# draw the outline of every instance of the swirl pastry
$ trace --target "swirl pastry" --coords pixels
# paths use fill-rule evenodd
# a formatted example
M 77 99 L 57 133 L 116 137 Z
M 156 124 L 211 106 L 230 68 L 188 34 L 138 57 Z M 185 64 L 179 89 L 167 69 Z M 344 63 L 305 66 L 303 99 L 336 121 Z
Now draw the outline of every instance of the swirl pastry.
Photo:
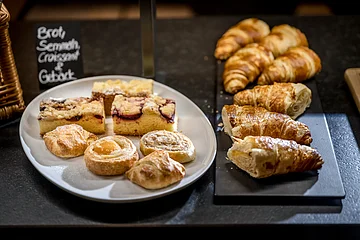
M 274 175 L 278 175 L 293 172 L 301 172 L 320 169 L 324 162 L 321 156 L 317 150 L 308 146 L 297 144 L 295 141 L 269 137 L 270 136 L 248 136 L 243 139 L 235 139 L 231 148 L 228 149 L 227 155 L 228 159 L 241 169 L 247 172 L 251 176 L 255 178 L 265 178 Z
M 241 106 L 245 105 L 249 105 L 262 107 L 268 110 L 268 111 L 281 113 L 289 115 L 291 118 L 295 119 L 302 114 L 311 103 L 312 92 L 307 86 L 301 83 L 275 83 L 272 85 L 258 85 L 251 89 L 247 89 L 239 92 L 234 95 L 234 103 Z
M 44 134 L 43 137 L 44 142 L 48 150 L 53 154 L 59 157 L 64 158 L 71 158 L 83 155 L 87 147 L 94 141 L 98 139 L 96 135 L 85 130 L 84 130 L 82 126 L 75 124 L 65 125 L 56 127 L 55 129 Z
M 126 177 L 132 182 L 144 188 L 149 189 L 158 189 L 166 187 L 180 181 L 184 178 L 185 174 L 185 167 L 180 163 L 172 159 L 167 151 L 157 150 L 142 158 L 134 164 L 132 168 L 125 173 Z
M 304 123 L 291 119 L 288 115 L 269 111 L 264 108 L 251 106 L 250 105 L 240 106 L 234 104 L 232 105 L 224 105 L 222 109 L 222 118 L 224 125 L 224 132 L 230 135 L 228 136 L 242 139 L 249 135 L 256 136 L 269 136 L 282 139 L 293 140 L 300 144 L 309 145 L 312 141 L 310 130 Z
M 321 71 L 321 61 L 318 55 L 312 50 L 307 47 L 302 46 L 290 48 L 282 55 L 275 59 L 273 63 L 266 67 L 262 73 L 259 77 L 257 82 L 259 85 L 272 84 L 275 82 L 294 82 L 292 83 L 302 82 L 311 78 Z
M 224 60 L 228 58 L 236 51 L 241 48 L 250 43 L 257 42 L 270 33 L 270 29 L 267 23 L 259 19 L 255 18 L 249 18 L 244 20 L 243 20 L 228 29 L 221 37 L 217 42 L 215 50 L 214 55 L 217 59 Z
M 124 136 L 115 135 L 101 138 L 91 143 L 87 149 L 85 150 L 84 157 L 85 162 L 88 169 L 95 174 L 100 175 L 120 175 L 124 173 L 132 167 L 134 163 L 139 159 L 139 155 L 137 151 L 136 147 L 132 141 Z
M 141 137 L 140 142 L 140 149 L 143 154 L 147 155 L 154 151 L 159 150 L 166 150 L 169 154 L 171 158 L 181 163 L 184 163 L 192 161 L 196 158 L 196 153 L 195 148 L 192 142 L 188 137 L 183 134 L 179 132 L 173 132 L 165 130 L 156 130 L 147 133 Z

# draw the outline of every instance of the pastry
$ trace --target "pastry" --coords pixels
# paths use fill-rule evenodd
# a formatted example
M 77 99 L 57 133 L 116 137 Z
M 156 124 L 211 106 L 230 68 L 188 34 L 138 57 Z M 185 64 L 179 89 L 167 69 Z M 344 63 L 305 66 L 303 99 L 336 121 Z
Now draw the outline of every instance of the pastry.
M 312 93 L 310 89 L 305 85 L 301 83 L 275 83 L 272 85 L 258 85 L 251 89 L 247 89 L 239 92 L 234 95 L 234 103 L 241 106 L 245 105 L 249 105 L 262 107 L 268 110 L 268 111 L 281 113 L 289 115 L 291 118 L 295 119 L 305 112 L 306 108 L 310 106 L 312 98 Z
M 271 112 L 261 107 L 256 107 L 248 105 L 240 106 L 233 104 L 231 105 L 224 105 L 222 109 L 222 119 L 224 126 L 224 132 L 231 137 L 242 139 L 248 136 L 269 136 L 282 139 L 293 140 L 300 144 L 310 145 L 312 141 L 310 130 L 304 123 L 294 120 L 285 114 L 275 112 Z
M 132 168 L 125 173 L 126 177 L 132 182 L 144 188 L 149 189 L 157 189 L 164 188 L 180 181 L 184 178 L 185 174 L 185 167 L 180 163 L 174 160 L 170 157 L 168 152 L 163 150 L 157 150 L 142 158 L 134 164 Z
M 276 58 L 286 52 L 290 47 L 304 46 L 308 47 L 308 42 L 306 37 L 304 33 L 299 30 L 298 28 L 291 26 L 287 24 L 283 24 L 275 26 L 271 29 L 270 33 L 258 43 L 263 46 L 272 52 L 275 58 Z
M 250 43 L 257 42 L 270 33 L 270 29 L 267 23 L 259 19 L 255 18 L 249 18 L 244 20 L 243 20 L 228 29 L 221 37 L 217 42 L 214 54 L 215 57 L 220 60 L 225 60 L 231 56 L 234 52 L 241 48 Z
M 121 80 L 117 79 L 118 80 L 109 80 L 101 82 L 94 82 L 92 89 L 92 96 L 96 98 L 103 98 L 104 102 L 105 114 L 107 115 L 111 115 L 111 108 L 115 95 L 121 95 L 131 97 L 144 97 L 153 94 L 153 84 L 154 80 L 150 79 L 144 79 L 146 80 L 139 79 L 135 79 L 128 81 Z
M 234 94 L 239 91 L 244 89 L 250 83 L 254 82 L 264 70 L 267 67 L 273 63 L 274 59 L 292 47 L 301 46 L 309 46 L 305 35 L 298 29 L 286 24 L 282 24 L 272 28 L 270 34 L 261 39 L 259 43 L 246 45 L 245 47 L 238 50 L 226 61 L 222 77 L 225 91 L 231 94 Z
M 153 95 L 149 97 L 125 97 L 121 95 L 116 95 L 113 104 L 112 108 L 113 130 L 115 134 L 126 135 L 135 135 L 139 136 L 154 130 L 160 130 L 177 131 L 177 124 L 176 105 L 175 100 Z
M 222 77 L 225 91 L 229 93 L 234 94 L 243 89 L 250 83 L 257 79 L 257 78 L 264 69 L 273 62 L 274 58 L 273 54 L 269 50 L 262 46 L 256 43 L 252 43 L 247 45 L 239 50 L 225 62 L 224 69 Z
M 49 131 L 53 130 L 57 127 L 62 125 L 73 124 L 77 124 L 81 126 L 86 130 L 95 134 L 101 134 L 105 133 L 105 118 L 104 107 L 102 99 L 99 100 L 87 97 L 77 97 L 73 98 L 53 98 L 45 99 L 40 102 L 40 111 L 38 115 L 38 121 L 40 129 L 40 134 L 42 135 Z
M 321 168 L 324 162 L 319 152 L 315 149 L 305 145 L 297 144 L 295 141 L 269 137 L 270 136 L 248 136 L 243 139 L 235 139 L 232 146 L 228 150 L 227 154 L 228 160 L 232 162 L 241 169 L 248 173 L 251 176 L 255 178 L 265 178 L 275 175 L 286 174 L 292 172 L 303 172 L 313 170 L 317 170 Z
M 55 129 L 44 134 L 43 137 L 44 142 L 48 150 L 53 154 L 61 158 L 71 158 L 83 155 L 85 150 L 90 144 L 92 142 L 98 139 L 96 135 L 85 130 L 80 125 L 74 124 L 70 124 L 68 125 L 64 125 L 56 127 Z
M 132 141 L 128 138 L 124 136 L 112 135 L 114 136 L 107 136 L 99 139 L 91 143 L 84 153 L 84 158 L 86 166 L 90 171 L 97 175 L 121 175 L 131 168 L 135 162 L 139 159 L 139 155 L 136 147 Z
M 283 54 L 274 60 L 272 64 L 266 67 L 258 79 L 258 85 L 272 84 L 275 82 L 291 82 L 295 83 L 302 82 L 311 78 L 321 71 L 321 61 L 318 55 L 312 50 L 307 47 L 302 46 L 298 47 L 294 47 L 289 49 Z
M 140 149 L 143 154 L 147 155 L 154 151 L 159 150 L 166 150 L 169 154 L 171 158 L 181 163 L 184 163 L 192 161 L 196 158 L 195 148 L 191 140 L 186 136 L 182 133 L 178 132 L 173 132 L 165 130 L 156 130 L 147 133 L 141 137 L 140 142 Z

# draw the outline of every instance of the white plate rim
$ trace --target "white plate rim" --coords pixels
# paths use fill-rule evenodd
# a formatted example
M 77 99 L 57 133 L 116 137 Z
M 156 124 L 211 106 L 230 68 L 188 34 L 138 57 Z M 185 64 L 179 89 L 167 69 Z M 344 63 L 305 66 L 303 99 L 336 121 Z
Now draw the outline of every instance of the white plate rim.
M 86 199 L 98 202 L 113 203 L 124 203 L 145 201 L 162 197 L 179 191 L 187 187 L 195 182 L 205 174 L 214 162 L 217 151 L 217 143 L 215 131 L 209 120 L 201 109 L 192 101 L 186 96 L 180 92 L 158 81 L 154 81 L 154 83 L 168 91 L 176 94 L 191 104 L 198 111 L 204 122 L 206 122 L 206 128 L 208 128 L 208 135 L 212 139 L 208 139 L 212 145 L 208 147 L 210 152 L 207 164 L 199 171 L 195 175 L 192 180 L 184 184 L 180 184 L 165 191 L 156 194 L 151 194 L 148 196 L 133 198 L 128 198 L 124 199 L 120 198 L 110 199 L 98 197 L 100 198 L 93 197 L 74 191 L 73 187 L 65 187 L 56 180 L 44 172 L 41 168 L 41 164 L 34 158 L 23 137 L 24 116 L 26 116 L 30 105 L 42 98 L 45 95 L 49 93 L 66 87 L 75 83 L 78 83 L 90 81 L 94 81 L 98 79 L 121 79 L 123 78 L 128 79 L 132 78 L 141 79 L 147 79 L 143 77 L 131 75 L 121 75 L 101 75 L 82 78 L 72 81 L 60 84 L 44 91 L 31 100 L 25 109 L 20 120 L 19 129 L 19 135 L 22 147 L 27 157 L 31 163 L 39 173 L 52 183 L 61 189 L 73 195 Z

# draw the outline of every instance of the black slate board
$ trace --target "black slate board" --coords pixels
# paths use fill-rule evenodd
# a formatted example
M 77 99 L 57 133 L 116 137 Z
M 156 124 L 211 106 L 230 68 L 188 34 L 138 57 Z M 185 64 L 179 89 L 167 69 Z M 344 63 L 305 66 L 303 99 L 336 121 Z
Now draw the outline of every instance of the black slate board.
M 343 186 L 325 116 L 322 110 L 321 103 L 314 78 L 304 82 L 312 91 L 312 101 L 311 105 L 302 116 L 300 116 L 297 120 L 308 125 L 312 134 L 313 141 L 310 145 L 319 151 L 323 158 L 325 163 L 321 169 L 315 172 L 311 171 L 302 173 L 294 173 L 262 179 L 257 179 L 253 178 L 244 171 L 240 169 L 226 158 L 227 151 L 232 144 L 230 137 L 223 132 L 222 127 L 221 110 L 224 105 L 233 103 L 233 95 L 226 93 L 224 90 L 221 76 L 223 71 L 224 63 L 218 62 L 217 67 L 216 122 L 216 132 L 218 148 L 215 163 L 216 163 L 214 200 L 218 203 L 239 203 L 245 200 L 256 203 L 258 202 L 267 203 L 269 198 L 277 203 L 283 202 L 309 200 L 313 203 L 323 200 L 328 200 L 341 199 L 345 197 L 345 192 Z M 246 88 L 252 88 L 255 84 L 253 83 Z

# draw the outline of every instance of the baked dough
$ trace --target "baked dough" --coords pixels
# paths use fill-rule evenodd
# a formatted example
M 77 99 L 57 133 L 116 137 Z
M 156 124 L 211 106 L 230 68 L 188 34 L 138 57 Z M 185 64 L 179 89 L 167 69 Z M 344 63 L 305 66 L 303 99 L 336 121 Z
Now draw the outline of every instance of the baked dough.
M 288 49 L 285 53 L 274 60 L 273 63 L 266 67 L 258 79 L 257 83 L 260 85 L 272 84 L 275 82 L 291 82 L 295 83 L 302 82 L 309 79 L 313 77 L 320 72 L 322 67 L 320 58 L 313 50 L 307 47 L 302 46 L 300 47 L 295 47 Z
M 272 85 L 258 85 L 251 89 L 247 89 L 239 92 L 234 95 L 234 103 L 241 106 L 245 105 L 249 105 L 262 107 L 268 110 L 268 111 L 282 113 L 289 115 L 291 118 L 295 119 L 299 116 L 305 112 L 306 108 L 310 106 L 312 98 L 312 93 L 310 89 L 305 85 L 301 83 L 275 83 Z
M 139 155 L 137 151 L 136 147 L 132 141 L 128 138 L 123 136 L 117 135 L 108 136 L 101 138 L 96 141 L 92 142 L 86 150 L 85 149 L 84 158 L 85 162 L 88 169 L 95 174 L 100 175 L 119 175 L 124 174 L 127 170 L 131 168 L 135 162 L 139 159 Z
M 242 139 L 249 135 L 256 136 L 269 136 L 282 139 L 293 140 L 300 144 L 310 145 L 312 139 L 309 127 L 303 123 L 292 119 L 288 115 L 269 111 L 264 108 L 251 106 L 250 105 L 240 106 L 234 104 L 232 105 L 224 105 L 222 109 L 222 119 L 224 126 L 224 132 L 230 136 Z
M 164 150 L 168 151 L 171 158 L 181 163 L 184 163 L 192 161 L 196 158 L 196 153 L 195 148 L 191 140 L 186 136 L 182 133 L 178 132 L 173 132 L 165 130 L 156 130 L 147 133 L 141 137 L 140 142 L 140 149 L 143 154 L 147 155 L 156 150 Z
M 125 173 L 126 177 L 132 182 L 144 188 L 149 189 L 157 189 L 164 188 L 175 183 L 180 181 L 184 178 L 185 174 L 185 167 L 180 163 L 174 160 L 170 157 L 168 152 L 163 150 L 157 150 L 142 158 L 134 164 L 132 168 Z
M 320 169 L 324 162 L 321 156 L 317 150 L 308 146 L 297 144 L 295 141 L 269 137 L 270 136 L 248 136 L 243 139 L 235 139 L 231 148 L 228 149 L 227 155 L 228 159 L 241 169 L 247 172 L 251 176 L 255 178 L 265 178 L 275 175 L 286 174 L 292 172 L 301 172 Z
M 250 18 L 242 20 L 235 25 L 229 28 L 221 37 L 217 42 L 214 54 L 215 58 L 221 60 L 225 60 L 231 56 L 234 52 L 241 48 L 250 43 L 257 42 L 270 33 L 270 29 L 267 23 L 259 19 L 255 18 Z
M 84 130 L 82 126 L 75 124 L 70 124 L 68 125 L 58 126 L 53 130 L 48 132 L 43 135 L 43 139 L 48 150 L 53 154 L 59 157 L 64 158 L 71 158 L 83 155 L 85 150 L 90 144 L 92 142 L 98 139 L 96 135 L 85 130 Z

